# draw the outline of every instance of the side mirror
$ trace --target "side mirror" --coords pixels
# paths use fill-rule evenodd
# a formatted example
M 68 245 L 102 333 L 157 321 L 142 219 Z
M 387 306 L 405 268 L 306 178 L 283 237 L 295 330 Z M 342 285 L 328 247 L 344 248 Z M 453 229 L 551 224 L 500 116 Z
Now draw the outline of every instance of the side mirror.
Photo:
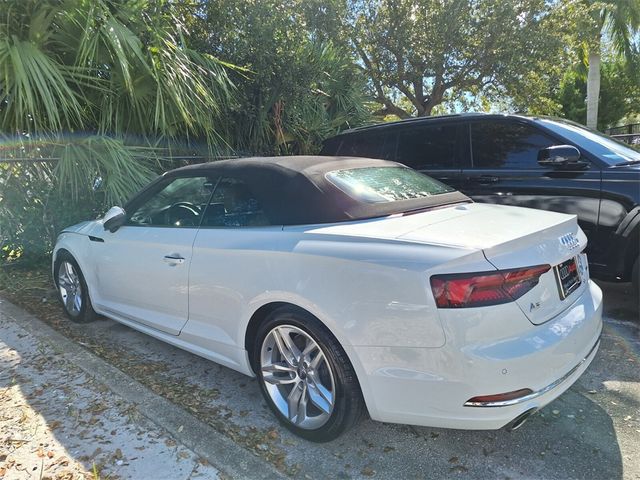
M 106 212 L 102 220 L 103 228 L 113 233 L 125 223 L 126 218 L 126 214 L 124 210 L 120 207 L 114 206 Z
M 562 169 L 571 168 L 576 168 L 580 169 L 588 167 L 589 163 L 585 161 L 580 161 L 581 153 L 576 147 L 568 145 L 558 145 L 556 146 L 551 146 L 540 150 L 538 154 L 538 164 L 542 166 Z

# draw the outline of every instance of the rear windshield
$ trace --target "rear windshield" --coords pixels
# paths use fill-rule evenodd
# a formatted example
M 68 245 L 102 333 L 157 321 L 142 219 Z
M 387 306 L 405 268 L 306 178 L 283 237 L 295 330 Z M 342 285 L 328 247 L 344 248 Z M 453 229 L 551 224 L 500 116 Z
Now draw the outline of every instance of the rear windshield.
M 456 190 L 434 179 L 409 168 L 401 167 L 368 167 L 333 171 L 326 174 L 326 178 L 333 184 L 345 193 L 356 200 L 368 203 L 382 203 L 413 199 L 418 199 L 455 191 Z

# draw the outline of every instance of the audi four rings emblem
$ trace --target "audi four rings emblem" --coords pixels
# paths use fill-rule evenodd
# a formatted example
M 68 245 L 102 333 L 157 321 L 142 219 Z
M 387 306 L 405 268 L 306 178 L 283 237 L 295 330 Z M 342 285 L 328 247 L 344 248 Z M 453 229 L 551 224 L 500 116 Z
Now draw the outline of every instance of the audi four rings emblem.
M 576 236 L 572 233 L 568 233 L 559 237 L 559 240 L 562 245 L 570 249 L 573 249 L 579 247 L 579 241 Z

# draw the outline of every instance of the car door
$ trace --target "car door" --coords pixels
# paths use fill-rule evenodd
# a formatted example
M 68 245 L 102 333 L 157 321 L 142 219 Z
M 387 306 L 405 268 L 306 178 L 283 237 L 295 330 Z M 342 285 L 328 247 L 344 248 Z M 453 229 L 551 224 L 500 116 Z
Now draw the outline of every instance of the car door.
M 282 241 L 282 225 L 271 225 L 258 200 L 241 179 L 231 176 L 224 176 L 217 184 L 194 243 L 189 290 L 189 320 L 181 335 L 193 338 L 209 351 L 213 351 L 220 356 L 216 361 L 226 364 L 243 353 L 244 345 L 237 344 L 240 327 L 239 321 L 246 316 L 248 304 L 254 297 L 264 293 L 264 279 L 273 269 L 273 263 L 279 261 L 276 254 L 264 254 L 270 246 Z M 270 284 L 276 284 L 278 279 L 270 278 Z
M 462 173 L 459 160 L 465 153 L 463 149 L 468 144 L 460 139 L 463 133 L 461 124 L 448 122 L 438 123 L 431 121 L 414 126 L 395 129 L 396 147 L 394 160 L 424 173 L 450 186 L 459 190 L 461 186 Z
M 463 168 L 463 179 L 461 190 L 479 202 L 513 205 L 560 212 L 577 215 L 580 226 L 588 236 L 597 230 L 600 199 L 601 173 L 599 167 L 590 162 L 587 168 L 561 170 L 538 165 L 538 153 L 541 149 L 566 143 L 531 123 L 517 119 L 483 119 L 469 122 L 470 157 L 467 166 Z
M 175 335 L 179 333 L 188 318 L 188 275 L 196 233 L 212 192 L 212 182 L 205 176 L 169 178 L 159 183 L 139 201 L 135 203 L 128 215 L 127 223 L 113 233 L 105 232 L 102 242 L 92 244 L 96 259 L 98 285 L 97 306 L 101 311 Z

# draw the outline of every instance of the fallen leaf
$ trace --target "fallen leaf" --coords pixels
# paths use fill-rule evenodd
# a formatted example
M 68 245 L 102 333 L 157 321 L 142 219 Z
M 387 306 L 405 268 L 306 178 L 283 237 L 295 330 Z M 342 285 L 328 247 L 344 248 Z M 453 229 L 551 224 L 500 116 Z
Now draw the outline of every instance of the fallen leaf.
M 458 465 L 450 468 L 450 472 L 454 473 L 455 472 L 461 473 L 466 472 L 468 472 L 468 468 L 464 466 L 460 465 Z
M 62 423 L 60 421 L 54 420 L 49 423 L 49 428 L 50 430 L 54 430 L 60 427 L 61 427 Z
M 361 470 L 361 474 L 365 476 L 374 476 L 376 473 L 377 472 L 370 467 L 368 465 Z

